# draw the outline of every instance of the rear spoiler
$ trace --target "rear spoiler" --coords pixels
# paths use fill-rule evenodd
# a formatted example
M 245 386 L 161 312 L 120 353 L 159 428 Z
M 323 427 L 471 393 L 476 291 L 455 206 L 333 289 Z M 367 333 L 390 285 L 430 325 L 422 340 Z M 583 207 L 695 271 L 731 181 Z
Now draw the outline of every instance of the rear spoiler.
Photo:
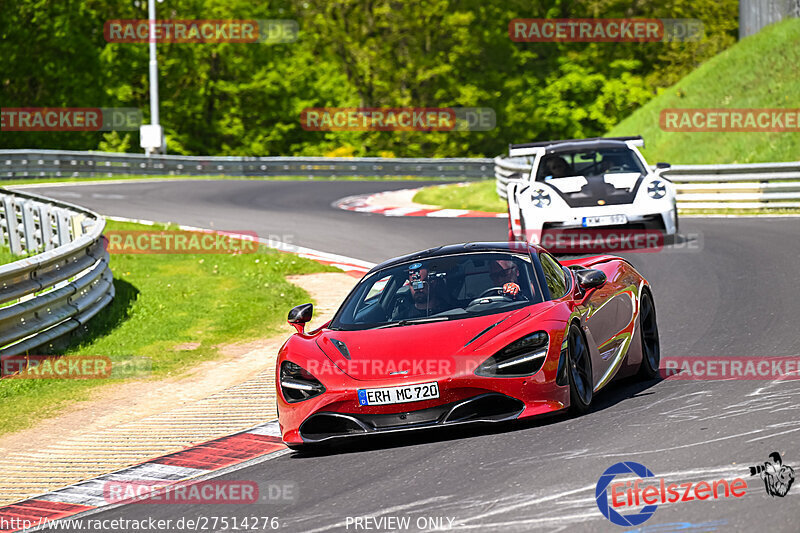
M 516 144 L 509 144 L 509 157 L 533 155 L 543 152 L 545 148 L 554 145 L 565 143 L 612 140 L 613 141 L 621 141 L 629 143 L 634 146 L 644 147 L 644 139 L 640 136 L 618 137 L 601 137 L 578 139 L 572 139 L 545 141 Z

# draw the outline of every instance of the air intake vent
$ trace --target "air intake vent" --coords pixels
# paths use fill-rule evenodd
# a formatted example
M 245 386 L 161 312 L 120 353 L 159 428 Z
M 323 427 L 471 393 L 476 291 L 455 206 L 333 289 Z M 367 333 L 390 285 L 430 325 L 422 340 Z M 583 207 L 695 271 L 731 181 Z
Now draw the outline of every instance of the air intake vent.
M 350 361 L 351 357 L 349 350 L 347 346 L 343 341 L 336 339 L 331 338 L 330 340 L 339 351 L 343 357 Z

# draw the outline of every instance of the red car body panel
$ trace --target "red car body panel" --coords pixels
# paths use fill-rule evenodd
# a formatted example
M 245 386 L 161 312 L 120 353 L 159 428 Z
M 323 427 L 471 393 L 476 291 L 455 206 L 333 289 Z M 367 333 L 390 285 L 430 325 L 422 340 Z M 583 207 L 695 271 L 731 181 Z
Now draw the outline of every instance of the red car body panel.
M 562 262 L 563 266 L 579 266 L 602 270 L 607 278 L 606 283 L 583 294 L 573 279 L 571 288 L 564 297 L 494 314 L 450 321 L 417 324 L 392 328 L 349 331 L 331 330 L 326 325 L 312 332 L 294 334 L 279 350 L 276 371 L 276 384 L 279 421 L 284 441 L 293 446 L 317 441 L 301 436 L 301 426 L 314 414 L 331 413 L 368 419 L 373 415 L 392 415 L 403 418 L 416 412 L 440 408 L 485 395 L 504 395 L 519 403 L 519 410 L 512 409 L 513 418 L 523 418 L 566 409 L 570 403 L 569 385 L 555 383 L 566 333 L 571 323 L 576 320 L 585 334 L 593 364 L 594 389 L 599 390 L 614 378 L 636 372 L 642 359 L 638 314 L 640 293 L 647 282 L 628 262 L 612 256 L 599 256 Z M 507 345 L 531 333 L 544 330 L 548 333 L 549 343 L 543 367 L 533 375 L 521 377 L 486 377 L 475 374 L 477 366 Z M 439 385 L 440 398 L 399 404 L 360 406 L 357 390 L 433 382 Z M 325 386 L 325 392 L 306 400 L 290 404 L 281 391 L 280 370 L 283 361 L 291 361 L 309 372 Z M 344 341 L 349 350 L 349 360 L 330 340 Z M 385 428 L 392 431 L 432 425 L 422 424 L 418 426 Z

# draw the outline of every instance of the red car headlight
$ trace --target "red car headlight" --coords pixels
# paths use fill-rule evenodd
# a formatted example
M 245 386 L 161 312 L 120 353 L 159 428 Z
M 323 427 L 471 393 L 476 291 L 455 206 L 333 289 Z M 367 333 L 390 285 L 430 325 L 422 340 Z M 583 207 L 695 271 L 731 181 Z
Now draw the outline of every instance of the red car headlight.
M 290 403 L 300 402 L 314 397 L 324 392 L 325 388 L 320 381 L 315 378 L 312 374 L 293 362 L 285 361 L 281 364 L 280 371 L 280 379 L 281 391 L 285 400 Z
M 549 343 L 549 335 L 543 331 L 538 331 L 515 341 L 499 351 L 481 364 L 475 371 L 476 375 L 488 377 L 519 377 L 533 375 L 542 368 L 547 354 Z

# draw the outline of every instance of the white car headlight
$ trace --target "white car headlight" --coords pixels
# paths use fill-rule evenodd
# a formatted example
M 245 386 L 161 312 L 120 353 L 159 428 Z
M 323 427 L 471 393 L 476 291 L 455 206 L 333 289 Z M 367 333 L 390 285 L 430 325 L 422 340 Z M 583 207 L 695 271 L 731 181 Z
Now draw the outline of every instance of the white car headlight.
M 650 197 L 654 199 L 659 199 L 663 198 L 666 194 L 666 187 L 663 181 L 659 180 L 654 180 L 648 185 L 647 192 Z
M 533 206 L 541 208 L 546 207 L 551 204 L 551 199 L 549 193 L 545 190 L 541 189 L 537 189 L 531 192 L 531 199 Z

